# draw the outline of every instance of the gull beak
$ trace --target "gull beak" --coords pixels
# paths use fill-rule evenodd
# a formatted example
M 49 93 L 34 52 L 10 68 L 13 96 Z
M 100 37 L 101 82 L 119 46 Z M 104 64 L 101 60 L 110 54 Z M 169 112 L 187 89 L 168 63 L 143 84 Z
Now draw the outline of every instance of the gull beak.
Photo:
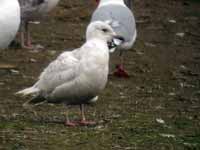
M 110 42 L 108 42 L 108 46 L 111 53 L 114 52 L 117 47 L 124 43 L 125 39 L 121 36 L 117 35 L 114 35 L 112 41 Z
M 122 42 L 123 44 L 125 40 L 124 37 L 117 35 L 113 37 L 113 41 L 112 41 L 116 47 L 122 44 Z

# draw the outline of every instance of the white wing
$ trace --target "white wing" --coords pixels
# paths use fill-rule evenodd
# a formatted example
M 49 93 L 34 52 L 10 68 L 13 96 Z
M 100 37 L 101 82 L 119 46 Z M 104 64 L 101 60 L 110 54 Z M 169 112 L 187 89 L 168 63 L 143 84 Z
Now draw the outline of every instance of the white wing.
M 79 66 L 79 59 L 77 58 L 76 57 L 74 52 L 64 52 L 55 60 L 51 63 L 49 65 L 42 73 L 39 78 L 39 80 L 34 86 L 38 88 L 42 91 L 46 93 L 48 93 L 55 89 L 56 87 L 61 85 L 74 79 L 78 75 L 79 71 L 78 72 Z
M 73 80 L 68 80 L 68 82 L 64 82 L 60 85 L 55 88 L 52 92 L 47 95 L 49 103 L 50 102 L 64 102 L 67 104 L 79 104 L 84 103 L 89 101 L 96 96 L 99 92 L 101 90 L 105 87 L 107 81 L 108 71 L 108 65 L 109 57 L 107 45 L 106 43 L 104 44 L 100 43 L 100 45 L 95 42 L 89 43 L 84 44 L 81 48 L 77 53 L 78 57 L 81 57 L 80 62 L 76 71 L 77 72 L 78 72 Z

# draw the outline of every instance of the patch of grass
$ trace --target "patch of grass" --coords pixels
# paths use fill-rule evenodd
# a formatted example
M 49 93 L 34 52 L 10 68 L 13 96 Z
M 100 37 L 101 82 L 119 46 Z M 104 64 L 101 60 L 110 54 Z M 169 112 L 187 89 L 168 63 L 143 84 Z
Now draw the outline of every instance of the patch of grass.
M 7 122 L 1 122 L 0 126 L 0 130 L 1 128 L 2 130 L 5 129 L 19 129 L 20 130 L 24 128 L 26 126 L 24 124 L 17 122 L 9 122 L 5 121 Z
M 195 123 L 193 122 L 195 121 L 186 118 L 180 117 L 182 118 L 177 118 L 174 122 L 175 127 L 178 129 L 182 129 L 182 130 L 190 128 L 193 128 Z
M 200 2 L 200 0 L 189 0 L 192 2 L 198 2 L 196 3 Z

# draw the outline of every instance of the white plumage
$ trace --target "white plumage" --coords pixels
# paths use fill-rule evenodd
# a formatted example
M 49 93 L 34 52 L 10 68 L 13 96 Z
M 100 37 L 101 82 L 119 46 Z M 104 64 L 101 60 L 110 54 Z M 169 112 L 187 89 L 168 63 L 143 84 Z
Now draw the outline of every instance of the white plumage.
M 88 102 L 97 100 L 97 96 L 101 90 L 103 90 L 106 84 L 108 76 L 109 52 L 107 42 L 111 42 L 113 38 L 119 38 L 108 24 L 103 22 L 98 21 L 92 23 L 88 26 L 86 35 L 87 41 L 81 47 L 70 52 L 65 52 L 61 54 L 58 58 L 51 63 L 49 65 L 41 74 L 38 81 L 31 87 L 24 90 L 18 92 L 18 94 L 27 95 L 31 94 L 35 97 L 26 104 L 36 104 L 42 101 L 46 100 L 50 103 L 63 103 L 67 105 L 81 105 L 83 111 L 83 104 L 90 103 Z M 85 118 L 82 112 L 82 122 L 85 122 Z M 69 124 L 69 121 L 66 122 Z
M 20 9 L 19 4 L 17 0 L 0 0 L 0 48 L 6 48 L 9 44 L 14 38 L 19 28 L 20 22 Z

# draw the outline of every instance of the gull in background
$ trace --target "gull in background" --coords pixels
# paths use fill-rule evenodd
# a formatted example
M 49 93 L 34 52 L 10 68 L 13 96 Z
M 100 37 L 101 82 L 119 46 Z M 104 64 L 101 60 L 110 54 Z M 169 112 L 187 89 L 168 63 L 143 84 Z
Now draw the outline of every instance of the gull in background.
M 130 0 L 125 0 L 126 4 L 125 4 L 123 0 L 96 0 L 98 4 L 98 6 L 96 10 L 94 12 L 92 16 L 91 22 L 100 20 L 101 21 L 110 20 L 113 22 L 111 26 L 117 34 L 122 36 L 125 40 L 119 47 L 116 48 L 120 50 L 120 65 L 116 65 L 117 71 L 114 72 L 114 76 L 115 75 L 119 77 L 129 77 L 128 73 L 125 71 L 124 66 L 124 59 L 122 55 L 123 51 L 126 50 L 131 49 L 136 39 L 137 32 L 136 31 L 136 27 L 135 20 L 134 16 L 132 12 L 128 7 L 132 8 L 132 1 Z M 112 49 L 113 52 L 116 49 Z M 127 3 L 127 7 L 126 5 Z
M 19 0 L 20 5 L 21 9 L 21 23 L 20 40 L 21 46 L 22 48 L 31 49 L 33 48 L 33 46 L 31 42 L 31 38 L 30 34 L 29 23 L 39 23 L 35 21 L 41 20 L 41 18 L 43 18 L 58 4 L 59 0 Z
M 19 0 L 0 0 L 0 48 L 7 48 L 10 43 L 14 38 L 15 37 L 17 32 L 19 28 L 20 22 L 20 7 L 18 1 Z
M 87 121 L 84 114 L 84 105 L 93 101 L 97 100 L 100 92 L 104 89 L 107 82 L 109 66 L 109 49 L 107 43 L 112 41 L 112 39 L 119 39 L 123 41 L 122 37 L 116 34 L 108 23 L 99 21 L 91 23 L 87 28 L 86 37 L 86 42 L 79 48 L 69 52 L 64 52 L 46 68 L 44 70 L 41 74 L 37 82 L 31 87 L 18 92 L 17 94 L 27 95 L 31 95 L 34 97 L 32 99 L 24 104 L 24 106 L 36 105 L 37 104 L 45 101 L 49 103 L 64 103 L 66 106 L 71 105 L 80 105 L 80 107 L 82 118 L 79 124 L 84 125 L 89 125 L 95 122 Z M 66 112 L 66 120 L 65 125 L 71 126 L 75 126 L 77 124 L 74 122 L 70 122 L 70 121 Z

